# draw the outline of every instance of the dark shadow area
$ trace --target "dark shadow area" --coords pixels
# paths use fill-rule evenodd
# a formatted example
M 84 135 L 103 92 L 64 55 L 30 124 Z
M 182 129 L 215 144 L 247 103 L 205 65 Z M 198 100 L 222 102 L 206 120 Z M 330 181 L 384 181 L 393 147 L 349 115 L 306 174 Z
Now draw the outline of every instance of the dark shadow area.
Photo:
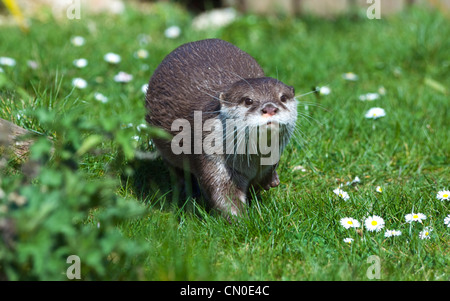
M 170 167 L 160 158 L 152 160 L 144 159 L 136 159 L 129 161 L 124 170 L 132 170 L 131 175 L 128 176 L 123 172 L 121 178 L 123 186 L 129 190 L 139 199 L 152 206 L 160 207 L 164 210 L 169 210 L 174 208 L 188 210 L 192 209 L 194 205 L 192 199 L 195 199 L 195 203 L 199 204 L 208 211 L 210 210 L 202 196 L 199 186 L 195 178 L 192 174 L 181 171 Z

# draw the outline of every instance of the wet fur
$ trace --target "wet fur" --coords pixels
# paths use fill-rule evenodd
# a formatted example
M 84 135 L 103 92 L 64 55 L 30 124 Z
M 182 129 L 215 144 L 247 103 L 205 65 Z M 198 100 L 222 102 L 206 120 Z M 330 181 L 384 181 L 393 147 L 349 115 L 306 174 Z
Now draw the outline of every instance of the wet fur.
M 251 56 L 228 42 L 216 39 L 209 39 L 182 45 L 169 54 L 156 69 L 150 80 L 146 96 L 147 120 L 150 125 L 162 128 L 175 135 L 179 132 L 171 132 L 171 126 L 174 120 L 181 118 L 189 120 L 193 138 L 194 111 L 202 111 L 202 121 L 212 118 L 223 123 L 229 118 L 238 118 L 242 121 L 234 133 L 253 127 L 261 126 L 267 119 L 261 119 L 260 109 L 266 105 L 276 106 L 279 110 L 273 119 L 280 123 L 281 143 L 280 153 L 287 143 L 294 129 L 297 116 L 296 103 L 294 89 L 273 78 L 265 77 L 263 70 Z M 173 155 L 170 141 L 154 139 L 154 143 L 166 162 L 174 168 L 182 169 L 188 166 L 189 170 L 196 178 L 203 194 L 213 207 L 228 215 L 241 215 L 244 211 L 248 193 L 251 187 L 267 189 L 275 187 L 280 183 L 276 170 L 277 164 L 270 166 L 260 166 L 258 155 L 208 154 L 194 154 L 193 148 L 191 154 Z M 254 104 L 247 106 L 241 102 L 244 97 L 253 98 Z M 279 98 L 283 94 L 288 96 L 288 101 L 284 103 Z M 202 139 L 209 134 L 203 131 Z M 237 141 L 237 143 L 246 143 L 249 141 Z

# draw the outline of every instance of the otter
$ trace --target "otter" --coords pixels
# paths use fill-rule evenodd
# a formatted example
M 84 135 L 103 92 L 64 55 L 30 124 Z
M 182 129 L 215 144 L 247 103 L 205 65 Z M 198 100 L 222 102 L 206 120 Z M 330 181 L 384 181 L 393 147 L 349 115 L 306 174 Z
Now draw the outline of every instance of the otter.
M 162 128 L 174 136 L 173 140 L 153 139 L 154 144 L 165 162 L 181 176 L 187 170 L 196 179 L 202 194 L 214 209 L 217 209 L 228 217 L 240 216 L 244 213 L 250 189 L 257 191 L 266 190 L 281 184 L 276 170 L 279 157 L 293 133 L 297 118 L 297 102 L 293 88 L 274 78 L 266 77 L 260 65 L 247 53 L 230 43 L 219 39 L 206 39 L 181 45 L 166 56 L 154 72 L 150 79 L 145 99 L 146 121 L 152 126 Z M 268 160 L 268 143 L 270 151 L 277 152 L 278 157 Z

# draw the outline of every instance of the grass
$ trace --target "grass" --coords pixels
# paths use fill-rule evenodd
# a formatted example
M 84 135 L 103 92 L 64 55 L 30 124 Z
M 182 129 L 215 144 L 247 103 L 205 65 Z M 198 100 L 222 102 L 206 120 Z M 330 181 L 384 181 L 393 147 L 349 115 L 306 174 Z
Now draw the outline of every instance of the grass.
M 83 17 L 79 20 L 57 21 L 45 16 L 34 21 L 28 36 L 13 27 L 1 27 L 0 32 L 0 56 L 13 57 L 17 62 L 15 67 L 2 66 L 10 85 L 0 86 L 0 117 L 30 129 L 53 135 L 37 119 L 26 114 L 27 110 L 46 108 L 59 113 L 80 112 L 106 129 L 131 123 L 135 126 L 123 133 L 123 140 L 139 134 L 138 149 L 148 149 L 148 138 L 134 128 L 144 122 L 144 96 L 141 89 L 165 55 L 182 43 L 214 36 L 230 41 L 256 58 L 267 74 L 295 87 L 298 96 L 308 92 L 315 86 L 331 87 L 331 95 L 310 94 L 299 97 L 301 115 L 297 134 L 283 154 L 278 171 L 282 185 L 261 195 L 248 209 L 248 217 L 230 225 L 222 218 L 206 211 L 200 200 L 191 199 L 178 203 L 172 202 L 169 173 L 159 158 L 153 161 L 127 160 L 121 162 L 124 174 L 114 174 L 121 181 L 116 193 L 132 202 L 145 204 L 149 212 L 142 218 L 123 222 L 117 225 L 125 238 L 147 241 L 144 259 L 131 268 L 140 269 L 140 279 L 149 280 L 368 280 L 366 273 L 371 264 L 366 261 L 370 255 L 380 256 L 381 280 L 449 280 L 449 229 L 442 220 L 450 213 L 450 202 L 436 200 L 437 191 L 449 189 L 449 71 L 450 23 L 440 12 L 413 9 L 396 16 L 371 21 L 362 16 L 344 17 L 332 21 L 312 18 L 263 17 L 244 15 L 227 27 L 215 30 L 195 31 L 189 26 L 193 16 L 173 5 L 159 5 L 144 13 L 131 7 L 121 16 Z M 103 177 L 119 153 L 101 153 L 85 155 L 79 165 L 94 179 Z M 387 225 L 381 232 L 345 230 L 338 222 L 344 217 L 354 217 L 362 223 L 368 215 L 380 215 Z M 340 185 L 352 181 L 357 175 L 362 183 L 342 187 L 351 197 L 346 202 L 331 192 Z M 361 102 L 358 95 L 377 91 L 382 85 L 387 93 L 375 102 Z M 374 106 L 385 108 L 386 116 L 376 120 L 364 118 L 365 111 Z M 428 218 L 422 224 L 405 222 L 404 216 L 412 211 L 424 213 Z M 175 24 L 182 28 L 182 35 L 175 40 L 164 37 L 164 29 Z M 120 70 L 134 75 L 133 80 L 126 84 L 115 83 L 113 78 Z M 120 54 L 122 61 L 117 65 L 108 64 L 102 58 L 108 51 Z M 70 81 L 76 77 L 87 79 L 88 87 L 82 90 L 73 88 Z M 77 34 L 87 39 L 85 46 L 75 47 L 69 41 Z M 430 239 L 420 240 L 419 233 L 426 225 L 433 228 Z M 87 68 L 77 69 L 71 61 L 85 57 L 89 62 Z M 402 236 L 385 238 L 384 229 L 400 229 Z M 344 80 L 341 75 L 347 72 L 355 72 L 360 80 L 353 82 Z M 151 54 L 145 59 L 135 58 L 134 53 L 142 47 Z M 107 104 L 94 100 L 95 91 L 109 97 Z M 27 67 L 27 60 L 37 61 L 39 67 L 34 70 Z M 342 241 L 347 236 L 355 239 L 351 246 Z M 377 186 L 384 188 L 382 194 L 375 191 Z

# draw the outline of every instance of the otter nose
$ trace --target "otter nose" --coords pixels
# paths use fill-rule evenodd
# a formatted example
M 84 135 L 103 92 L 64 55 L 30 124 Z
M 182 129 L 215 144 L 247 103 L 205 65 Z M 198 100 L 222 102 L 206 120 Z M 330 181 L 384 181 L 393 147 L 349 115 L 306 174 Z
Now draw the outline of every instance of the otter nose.
M 278 112 L 278 108 L 271 104 L 269 104 L 265 106 L 262 110 L 263 116 L 265 115 L 269 116 L 273 116 L 274 115 Z

